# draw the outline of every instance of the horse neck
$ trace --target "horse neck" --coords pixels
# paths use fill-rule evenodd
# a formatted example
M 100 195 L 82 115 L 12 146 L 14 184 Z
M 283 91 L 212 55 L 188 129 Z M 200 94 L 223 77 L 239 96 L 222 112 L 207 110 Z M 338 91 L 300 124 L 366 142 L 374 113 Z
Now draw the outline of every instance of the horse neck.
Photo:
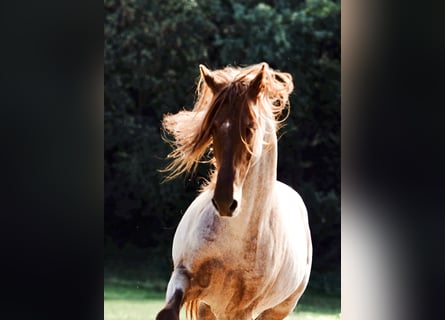
M 277 162 L 277 140 L 274 132 L 268 141 L 268 145 L 263 146 L 262 155 L 253 163 L 248 172 L 242 190 L 243 202 L 241 215 L 247 219 L 246 223 L 255 223 L 266 215 L 270 213 L 273 202 L 275 189 Z

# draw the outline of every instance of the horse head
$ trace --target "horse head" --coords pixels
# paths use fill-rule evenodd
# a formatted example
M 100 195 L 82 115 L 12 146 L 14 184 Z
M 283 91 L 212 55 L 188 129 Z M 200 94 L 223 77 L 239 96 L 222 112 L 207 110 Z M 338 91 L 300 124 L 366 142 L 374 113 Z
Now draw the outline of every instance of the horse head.
M 252 80 L 245 79 L 238 81 L 232 81 L 228 83 L 218 82 L 218 78 L 204 66 L 200 64 L 201 77 L 213 93 L 214 98 L 212 107 L 208 115 L 208 121 L 213 143 L 213 153 L 215 158 L 216 176 L 214 193 L 212 203 L 221 216 L 233 216 L 237 214 L 241 197 L 243 183 L 247 174 L 252 156 L 252 151 L 256 122 L 255 112 L 253 107 L 262 87 L 264 69 L 268 65 L 264 64 Z
M 229 217 L 237 215 L 242 204 L 241 197 L 246 178 L 257 160 L 263 157 L 263 146 L 267 146 L 271 151 L 276 145 L 276 132 L 281 122 L 279 118 L 288 105 L 288 97 L 293 88 L 292 78 L 290 74 L 272 70 L 265 62 L 245 68 L 228 67 L 212 71 L 200 64 L 200 77 L 197 89 L 197 100 L 192 111 L 183 110 L 175 114 L 166 114 L 163 120 L 163 127 L 167 133 L 173 136 L 173 140 L 165 139 L 175 148 L 167 157 L 174 160 L 163 170 L 171 173 L 166 179 L 171 179 L 185 172 L 193 172 L 211 147 L 213 155 L 209 161 L 214 165 L 215 169 L 211 175 L 209 184 L 203 187 L 213 191 L 212 203 L 220 215 Z M 271 161 L 267 165 L 274 176 L 276 169 L 276 163 Z

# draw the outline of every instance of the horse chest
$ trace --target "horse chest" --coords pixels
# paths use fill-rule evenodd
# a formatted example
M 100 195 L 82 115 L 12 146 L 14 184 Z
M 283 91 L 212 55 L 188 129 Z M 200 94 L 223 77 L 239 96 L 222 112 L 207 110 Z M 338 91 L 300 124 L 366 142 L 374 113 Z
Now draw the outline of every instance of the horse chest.
M 211 233 L 205 233 L 206 241 L 201 241 L 195 257 L 191 259 L 189 265 L 193 275 L 191 279 L 191 286 L 196 295 L 208 302 L 226 300 L 227 306 L 223 307 L 227 309 L 235 308 L 243 301 L 243 303 L 250 303 L 257 298 L 263 287 L 267 287 L 269 280 L 269 272 L 270 262 L 262 259 L 264 255 L 262 248 L 258 246 L 257 238 L 244 239 L 238 242 L 236 246 L 232 243 L 224 241 L 225 237 Z
M 240 269 L 236 266 L 220 259 L 214 258 L 202 262 L 193 274 L 191 278 L 191 288 L 189 293 L 189 297 L 197 298 L 201 299 L 212 306 L 215 310 L 220 309 L 221 313 L 233 312 L 241 305 L 249 305 L 258 298 L 259 293 L 263 285 L 264 277 L 253 270 Z
M 192 244 L 188 246 L 195 254 L 190 256 L 191 259 L 196 261 L 198 265 L 208 266 L 207 261 L 216 258 L 222 261 L 226 267 L 230 269 L 237 268 L 235 269 L 253 270 L 258 263 L 258 258 L 264 260 L 263 247 L 258 240 L 258 232 L 241 232 L 236 228 L 237 224 L 236 222 L 224 220 L 214 214 L 210 214 L 203 217 L 196 230 L 194 239 Z M 215 265 L 220 268 L 219 264 Z

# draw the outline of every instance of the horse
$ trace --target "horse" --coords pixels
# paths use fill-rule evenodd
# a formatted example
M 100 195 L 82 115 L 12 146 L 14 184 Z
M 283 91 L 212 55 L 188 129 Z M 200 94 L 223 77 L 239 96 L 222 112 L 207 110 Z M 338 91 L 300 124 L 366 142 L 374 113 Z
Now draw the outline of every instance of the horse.
M 185 306 L 187 319 L 217 320 L 276 320 L 283 319 L 293 311 L 308 284 L 312 261 L 312 245 L 307 210 L 301 197 L 295 190 L 277 180 L 277 131 L 284 121 L 283 111 L 289 108 L 289 94 L 294 90 L 291 74 L 273 70 L 266 62 L 244 67 L 228 67 L 212 71 L 201 64 L 195 105 L 191 111 L 184 110 L 164 116 L 162 125 L 174 150 L 167 156 L 172 160 L 165 170 L 169 173 L 166 179 L 172 179 L 184 173 L 192 173 L 203 159 L 209 159 L 213 167 L 208 180 L 198 195 L 185 212 L 175 232 L 172 250 L 174 268 L 166 290 L 166 305 L 157 315 L 156 320 L 178 320 L 181 307 Z

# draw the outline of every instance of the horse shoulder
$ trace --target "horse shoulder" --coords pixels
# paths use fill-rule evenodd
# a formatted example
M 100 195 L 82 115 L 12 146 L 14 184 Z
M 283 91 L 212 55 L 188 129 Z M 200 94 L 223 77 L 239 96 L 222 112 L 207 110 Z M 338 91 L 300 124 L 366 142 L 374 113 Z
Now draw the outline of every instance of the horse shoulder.
M 307 209 L 302 198 L 299 193 L 289 186 L 277 180 L 275 187 L 277 198 L 277 205 L 283 218 L 288 220 L 291 225 L 299 224 L 300 225 L 308 225 L 308 216 Z
M 206 243 L 214 241 L 216 237 L 218 226 L 218 221 L 215 214 L 214 209 L 211 203 L 211 196 L 210 192 L 204 191 L 192 202 L 184 214 L 176 230 L 173 242 L 172 253 L 175 266 L 184 262 L 184 259 L 194 259 L 193 253 L 195 252 L 201 256 L 203 247 Z
M 282 244 L 282 249 L 288 252 L 286 259 L 288 262 L 283 264 L 283 267 L 290 269 L 286 272 L 297 274 L 297 278 L 303 278 L 312 260 L 312 245 L 308 220 L 308 215 L 306 207 L 300 195 L 292 188 L 281 182 L 277 181 L 276 186 L 277 202 L 276 206 L 277 214 L 282 220 L 280 232 L 284 234 L 282 238 L 285 243 Z

